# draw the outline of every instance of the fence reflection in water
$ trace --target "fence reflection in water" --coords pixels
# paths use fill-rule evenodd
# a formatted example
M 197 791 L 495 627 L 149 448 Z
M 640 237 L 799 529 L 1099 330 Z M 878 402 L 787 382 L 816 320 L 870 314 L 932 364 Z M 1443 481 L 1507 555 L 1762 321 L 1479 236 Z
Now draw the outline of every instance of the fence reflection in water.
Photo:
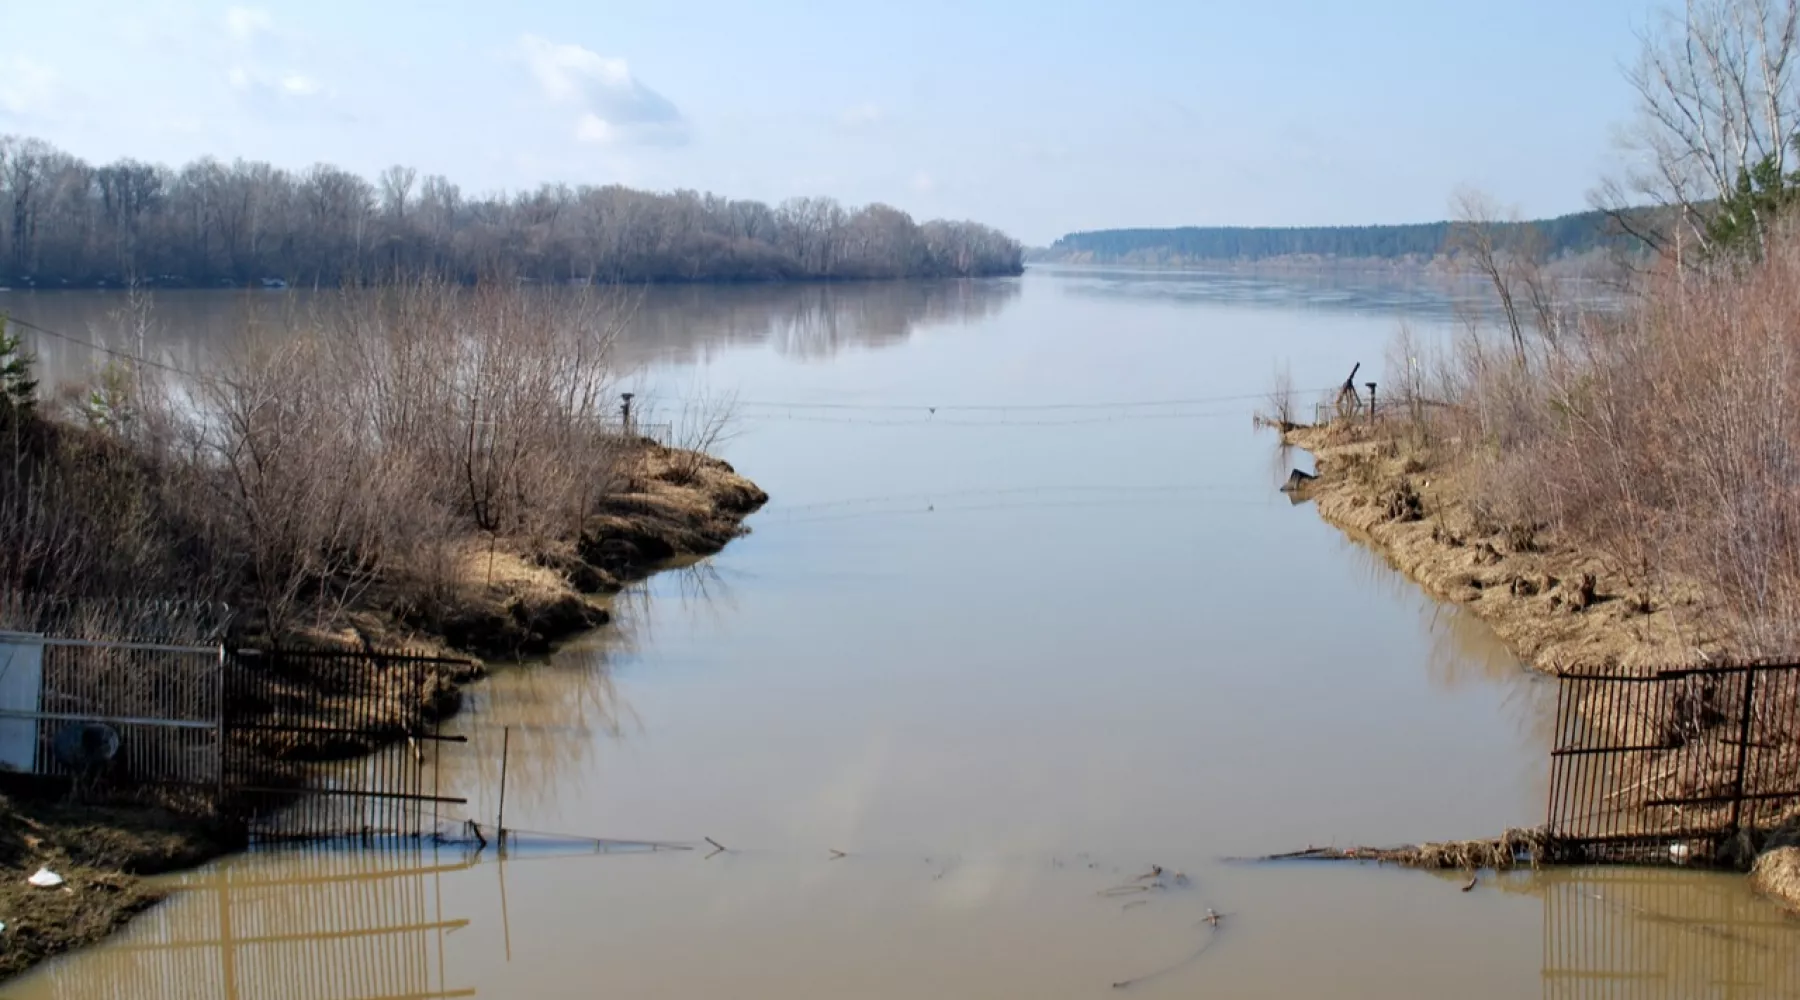
M 250 856 L 251 860 L 198 872 L 172 885 L 176 899 L 137 920 L 119 943 L 48 971 L 41 996 L 87 1000 L 165 996 L 192 1000 L 254 998 L 309 1000 L 419 1000 L 473 996 L 476 991 L 446 982 L 446 936 L 469 923 L 443 914 L 439 878 L 471 867 L 474 859 L 459 852 L 435 851 L 414 841 L 373 850 L 347 851 L 326 845 Z
M 1543 874 L 1543 995 L 1546 1000 L 1703 1000 L 1709 998 L 1791 997 L 1800 992 L 1800 922 L 1784 918 L 1774 907 L 1752 894 L 1741 877 L 1636 868 L 1591 868 Z

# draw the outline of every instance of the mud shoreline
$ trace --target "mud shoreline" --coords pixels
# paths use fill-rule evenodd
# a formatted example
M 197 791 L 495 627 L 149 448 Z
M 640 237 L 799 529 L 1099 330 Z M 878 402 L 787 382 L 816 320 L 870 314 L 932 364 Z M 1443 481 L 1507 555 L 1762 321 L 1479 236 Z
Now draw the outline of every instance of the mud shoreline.
M 1384 557 L 1388 563 L 1435 598 L 1464 607 L 1490 627 L 1522 663 L 1544 673 L 1574 672 L 1637 675 L 1732 655 L 1728 636 L 1711 623 L 1719 620 L 1701 588 L 1665 579 L 1646 586 L 1603 554 L 1581 551 L 1551 534 L 1485 528 L 1470 506 L 1466 470 L 1434 460 L 1431 452 L 1379 427 L 1289 427 L 1281 428 L 1282 441 L 1314 456 L 1316 478 L 1299 482 L 1295 497 L 1313 503 L 1321 518 Z M 1800 850 L 1791 821 L 1743 853 L 1754 888 L 1788 910 L 1800 914 Z M 1595 712 L 1588 720 L 1598 726 L 1642 724 L 1642 720 L 1616 720 Z
M 1527 666 L 1549 674 L 1561 671 L 1640 673 L 1726 654 L 1726 643 L 1708 627 L 1707 601 L 1697 589 L 1661 581 L 1653 590 L 1638 583 L 1606 556 L 1580 551 L 1550 534 L 1484 529 L 1470 508 L 1463 470 L 1436 464 L 1428 452 L 1359 428 L 1349 430 L 1297 426 L 1284 431 L 1283 441 L 1313 455 L 1318 475 L 1297 494 L 1313 503 L 1322 519 L 1369 545 L 1395 568 L 1438 599 L 1463 606 L 1487 624 Z
M 482 576 L 455 613 L 425 621 L 375 609 L 353 616 L 353 627 L 345 636 L 316 636 L 319 641 L 370 641 L 501 660 L 528 659 L 546 654 L 561 642 L 609 623 L 604 598 L 674 562 L 712 555 L 747 530 L 742 523 L 768 500 L 766 494 L 719 459 L 645 443 L 625 488 L 602 498 L 578 549 L 553 558 L 500 547 L 470 553 L 471 572 Z M 149 880 L 154 876 L 197 866 L 244 847 L 241 835 L 229 829 L 157 808 L 63 804 L 0 796 L 0 979 L 1 984 L 53 957 L 95 944 L 165 897 Z M 438 718 L 458 709 L 461 688 L 486 674 L 478 660 L 472 668 L 445 673 L 427 688 L 429 703 L 416 710 Z M 43 867 L 64 877 L 60 886 L 40 889 L 26 880 Z

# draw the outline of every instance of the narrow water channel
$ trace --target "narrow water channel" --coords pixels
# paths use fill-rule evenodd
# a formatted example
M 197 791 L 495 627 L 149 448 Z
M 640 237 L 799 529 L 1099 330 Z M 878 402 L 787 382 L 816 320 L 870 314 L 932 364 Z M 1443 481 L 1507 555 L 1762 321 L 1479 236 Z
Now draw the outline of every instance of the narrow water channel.
M 1679 872 L 1590 871 L 1494 878 L 1465 893 L 1460 878 L 1351 866 L 1233 864 L 1229 858 L 1312 846 L 1485 836 L 1542 820 L 1552 689 L 1516 664 L 1478 622 L 1431 602 L 1377 558 L 1274 491 L 1288 463 L 1249 421 L 1277 361 L 1289 360 L 1301 388 L 1335 385 L 1356 361 L 1378 379 L 1386 341 L 1401 320 L 1427 336 L 1449 327 L 1445 291 L 1406 285 L 1039 270 L 1018 281 L 828 289 L 674 289 L 655 292 L 620 349 L 644 370 L 632 384 L 667 415 L 685 399 L 734 392 L 739 420 L 722 453 L 774 497 L 726 552 L 618 596 L 618 623 L 539 665 L 501 671 L 473 690 L 442 779 L 483 822 L 498 814 L 500 734 L 508 731 L 506 825 L 533 833 L 502 861 L 492 848 L 249 855 L 173 881 L 174 899 L 107 946 L 52 965 L 0 992 L 9 997 L 1043 997 L 1160 996 L 1305 997 L 1764 997 L 1800 990 L 1800 934 L 1734 878 Z M 7 306 L 38 322 L 79 323 L 82 298 L 19 297 Z M 197 318 L 237 306 L 182 301 Z M 171 345 L 203 358 L 211 342 Z

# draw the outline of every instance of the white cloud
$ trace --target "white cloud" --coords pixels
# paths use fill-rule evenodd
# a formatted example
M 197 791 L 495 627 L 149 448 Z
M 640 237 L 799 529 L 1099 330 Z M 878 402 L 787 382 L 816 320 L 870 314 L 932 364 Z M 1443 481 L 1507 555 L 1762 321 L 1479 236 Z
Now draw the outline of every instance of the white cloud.
M 619 138 L 618 130 L 602 119 L 591 113 L 583 113 L 576 126 L 576 137 L 583 142 L 599 144 L 611 143 Z
M 284 76 L 280 82 L 280 86 L 283 92 L 295 96 L 311 96 L 319 93 L 322 88 L 318 81 L 306 75 L 297 73 Z
M 519 52 L 542 93 L 552 103 L 578 110 L 573 132 L 578 140 L 591 143 L 632 141 L 655 144 L 677 144 L 686 140 L 686 123 L 676 105 L 635 78 L 624 60 L 605 57 L 578 45 L 556 43 L 528 33 L 519 40 Z
M 48 110 L 56 89 L 56 78 L 54 72 L 46 66 L 28 58 L 0 56 L 0 110 L 15 115 L 27 115 L 42 114 Z
M 278 28 L 269 12 L 260 8 L 232 7 L 225 12 L 224 23 L 229 64 L 225 70 L 229 87 L 260 114 L 285 112 L 308 100 L 326 95 L 326 86 L 317 76 L 294 68 L 295 40 L 290 32 Z
M 840 114 L 839 123 L 846 127 L 854 128 L 870 126 L 883 122 L 887 116 L 885 110 L 877 104 L 871 102 L 857 105 L 847 109 Z
M 269 12 L 260 8 L 230 7 L 225 15 L 227 33 L 237 43 L 247 43 L 254 39 L 257 35 L 271 31 L 273 27 L 273 19 Z

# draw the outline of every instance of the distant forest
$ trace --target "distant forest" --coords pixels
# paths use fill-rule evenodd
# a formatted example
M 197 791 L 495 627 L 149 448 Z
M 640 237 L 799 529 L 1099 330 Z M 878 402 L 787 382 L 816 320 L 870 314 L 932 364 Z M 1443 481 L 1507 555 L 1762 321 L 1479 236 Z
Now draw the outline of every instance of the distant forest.
M 690 191 L 651 193 L 618 186 L 547 185 L 508 196 L 468 197 L 443 176 L 420 176 L 414 168 L 391 167 L 373 181 L 323 163 L 295 173 L 262 162 L 199 160 L 178 169 L 128 160 L 95 167 L 40 140 L 0 136 L 0 286 L 37 288 L 116 285 L 132 280 L 167 286 L 241 285 L 276 279 L 306 285 L 375 280 L 398 274 L 437 273 L 464 280 L 494 273 L 543 282 L 693 282 L 866 279 L 1019 274 L 1021 244 L 993 228 L 970 222 L 923 222 L 884 204 L 848 209 L 827 198 L 796 198 L 775 206 Z
M 1304 228 L 1198 227 L 1105 230 L 1067 234 L 1045 250 L 1034 251 L 1032 259 L 1048 262 L 1177 265 L 1206 261 L 1255 261 L 1289 257 L 1385 259 L 1430 258 L 1444 253 L 1453 224 L 1445 221 L 1423 224 Z M 1628 242 L 1607 213 L 1594 211 L 1541 220 L 1496 225 L 1496 237 L 1511 245 L 1533 245 L 1548 258 L 1567 257 Z

